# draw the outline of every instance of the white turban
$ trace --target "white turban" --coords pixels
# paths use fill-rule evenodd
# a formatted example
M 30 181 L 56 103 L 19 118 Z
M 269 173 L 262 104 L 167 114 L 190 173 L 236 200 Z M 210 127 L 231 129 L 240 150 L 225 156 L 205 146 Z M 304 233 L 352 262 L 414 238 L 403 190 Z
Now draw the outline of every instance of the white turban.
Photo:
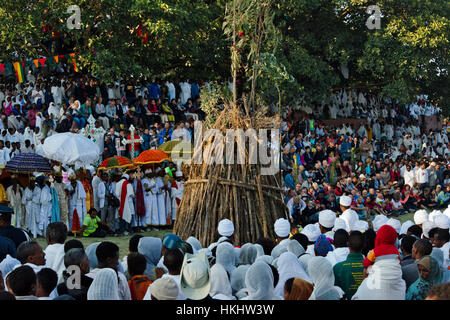
M 357 222 L 356 220 L 355 226 L 355 230 L 362 231 L 360 232 L 365 231 L 369 229 L 369 226 L 367 221 L 359 220 Z
M 218 227 L 218 231 L 221 236 L 229 237 L 233 234 L 234 230 L 234 226 L 232 222 L 228 219 L 224 219 L 220 221 Z
M 428 239 L 429 237 L 429 231 L 432 229 L 437 227 L 435 223 L 431 221 L 425 221 L 422 226 L 423 233 Z
M 410 220 L 405 221 L 402 225 L 400 230 L 400 234 L 407 234 L 408 229 L 415 224 L 414 223 L 414 222 Z
M 340 205 L 347 207 L 351 206 L 352 199 L 348 196 L 341 196 L 340 199 Z
M 122 178 L 126 178 L 125 179 L 129 180 L 129 175 L 128 174 L 124 174 L 123 173 Z
M 385 223 L 388 225 L 394 228 L 397 233 L 398 234 L 399 234 L 401 229 L 401 225 L 400 221 L 396 219 L 391 218 Z
M 346 230 L 346 224 L 345 220 L 344 220 L 341 218 L 336 218 L 335 222 L 334 223 L 333 231 L 338 231 L 336 230 L 342 229 Z
M 421 209 L 421 210 L 416 211 L 414 215 L 414 223 L 417 225 L 423 224 L 424 222 L 428 221 L 428 214 L 425 210 Z
M 312 224 L 309 224 L 305 226 L 300 233 L 302 233 L 307 236 L 309 241 L 311 242 L 315 242 L 320 235 L 321 233 L 319 228 Z
M 274 229 L 277 236 L 280 237 L 286 237 L 289 235 L 290 231 L 290 224 L 288 220 L 283 218 L 278 218 L 280 219 L 277 219 L 274 225 Z
M 145 174 L 153 173 L 152 172 L 152 170 L 151 169 L 147 169 L 146 171 L 145 169 Z
M 376 216 L 375 217 L 372 223 L 373 223 L 374 231 L 377 232 L 381 227 L 387 223 L 389 219 L 384 215 L 380 214 Z
M 319 224 L 326 228 L 331 228 L 334 226 L 336 218 L 336 216 L 334 212 L 330 210 L 324 210 L 320 212 L 319 213 Z
M 440 214 L 442 215 L 438 215 L 435 219 L 434 222 L 438 228 L 443 229 L 449 229 L 450 223 L 449 219 L 446 215 Z

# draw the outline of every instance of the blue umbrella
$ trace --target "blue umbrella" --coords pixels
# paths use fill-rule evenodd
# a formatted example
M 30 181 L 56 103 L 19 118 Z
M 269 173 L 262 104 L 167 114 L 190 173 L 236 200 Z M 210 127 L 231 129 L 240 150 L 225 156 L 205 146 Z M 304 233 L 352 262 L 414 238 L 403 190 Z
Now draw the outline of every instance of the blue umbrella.
M 12 172 L 21 173 L 46 172 L 50 172 L 51 168 L 49 162 L 43 157 L 37 154 L 33 153 L 22 153 L 13 157 L 5 166 L 5 170 Z

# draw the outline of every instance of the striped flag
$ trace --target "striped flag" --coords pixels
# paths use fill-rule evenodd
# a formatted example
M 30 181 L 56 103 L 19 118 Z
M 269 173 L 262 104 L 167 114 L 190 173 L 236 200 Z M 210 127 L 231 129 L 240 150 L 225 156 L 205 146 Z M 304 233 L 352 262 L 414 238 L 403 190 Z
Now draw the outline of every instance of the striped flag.
M 23 83 L 25 76 L 23 62 L 15 62 L 13 63 L 17 78 L 19 83 Z

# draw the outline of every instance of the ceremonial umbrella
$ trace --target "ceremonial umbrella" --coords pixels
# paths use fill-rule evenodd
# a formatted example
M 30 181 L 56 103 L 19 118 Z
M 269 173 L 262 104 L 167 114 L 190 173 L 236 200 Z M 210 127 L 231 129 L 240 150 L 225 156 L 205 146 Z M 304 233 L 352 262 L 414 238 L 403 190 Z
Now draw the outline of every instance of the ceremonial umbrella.
M 165 152 L 170 155 L 172 160 L 174 161 L 183 160 L 189 160 L 191 156 L 190 156 L 193 152 L 193 146 L 190 142 L 182 140 L 172 140 L 166 142 L 159 146 L 158 150 L 159 149 Z
M 15 156 L 6 164 L 5 169 L 10 172 L 19 173 L 47 172 L 51 171 L 50 165 L 47 159 L 46 159 L 40 155 L 33 153 L 22 153 Z
M 136 158 L 133 161 L 134 164 L 142 165 L 160 163 L 166 160 L 170 160 L 170 156 L 168 154 L 161 150 L 157 149 L 151 149 L 143 152 Z
M 98 168 L 102 170 L 120 168 L 126 168 L 132 166 L 133 166 L 133 164 L 128 158 L 119 156 L 114 156 L 104 160 Z
M 99 157 L 101 152 L 97 144 L 80 134 L 66 132 L 64 133 L 55 134 L 45 139 L 44 143 L 39 151 L 41 155 L 49 159 L 54 160 L 66 165 L 73 165 L 82 167 L 86 167 L 95 162 Z

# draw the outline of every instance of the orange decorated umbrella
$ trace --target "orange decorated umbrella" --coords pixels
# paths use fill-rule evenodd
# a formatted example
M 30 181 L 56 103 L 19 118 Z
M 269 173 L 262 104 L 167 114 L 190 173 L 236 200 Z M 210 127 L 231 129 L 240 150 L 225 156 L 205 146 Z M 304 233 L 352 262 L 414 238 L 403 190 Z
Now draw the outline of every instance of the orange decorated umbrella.
M 98 168 L 98 169 L 103 170 L 119 168 L 126 168 L 132 166 L 133 166 L 133 164 L 128 158 L 119 156 L 114 156 L 104 160 Z
M 143 152 L 136 158 L 135 158 L 133 162 L 138 165 L 153 164 L 160 163 L 166 160 L 170 160 L 170 156 L 165 152 L 161 150 L 157 149 L 151 149 Z

